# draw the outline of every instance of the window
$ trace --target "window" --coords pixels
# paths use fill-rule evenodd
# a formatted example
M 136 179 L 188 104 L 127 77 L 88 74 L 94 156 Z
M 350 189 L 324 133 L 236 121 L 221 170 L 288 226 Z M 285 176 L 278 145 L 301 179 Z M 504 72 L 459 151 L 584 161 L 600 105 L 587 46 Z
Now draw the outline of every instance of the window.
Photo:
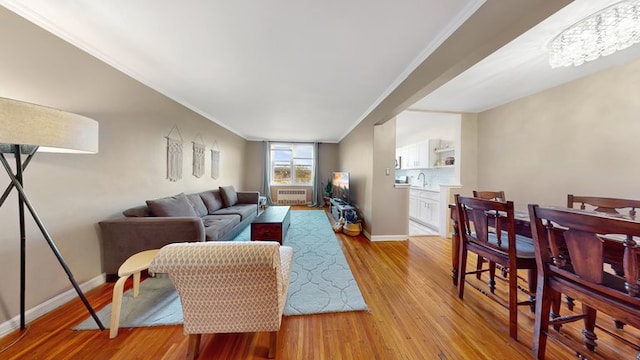
M 271 143 L 271 185 L 312 185 L 313 181 L 314 153 L 312 144 L 294 143 Z

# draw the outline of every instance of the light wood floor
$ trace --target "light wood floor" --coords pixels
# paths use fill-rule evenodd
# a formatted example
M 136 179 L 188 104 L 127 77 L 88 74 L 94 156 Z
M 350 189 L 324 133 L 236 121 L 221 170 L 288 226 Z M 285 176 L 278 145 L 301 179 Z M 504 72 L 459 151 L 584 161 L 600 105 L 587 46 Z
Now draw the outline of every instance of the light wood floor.
M 372 243 L 363 237 L 350 237 L 340 234 L 339 240 L 370 311 L 285 317 L 278 339 L 277 359 L 288 359 L 530 359 L 533 317 L 527 308 L 519 308 L 520 341 L 513 341 L 508 337 L 507 311 L 470 287 L 466 290 L 464 301 L 458 299 L 450 277 L 450 241 L 436 236 L 412 237 L 408 242 L 388 242 Z M 79 299 L 74 301 L 31 323 L 27 331 L 18 331 L 0 339 L 0 349 L 16 343 L 0 353 L 0 359 L 184 359 L 187 347 L 187 337 L 183 335 L 181 326 L 168 326 L 149 328 L 121 329 L 117 338 L 110 341 L 108 331 L 72 331 L 72 327 L 89 316 Z M 267 333 L 203 335 L 200 359 L 266 359 L 269 338 Z M 635 355 L 630 350 L 600 334 L 599 350 L 612 359 L 631 359 Z M 110 303 L 113 283 L 108 283 L 86 294 L 90 302 L 97 310 Z M 575 359 L 574 354 L 550 341 L 547 359 Z M 580 336 L 578 330 L 565 325 L 566 332 Z

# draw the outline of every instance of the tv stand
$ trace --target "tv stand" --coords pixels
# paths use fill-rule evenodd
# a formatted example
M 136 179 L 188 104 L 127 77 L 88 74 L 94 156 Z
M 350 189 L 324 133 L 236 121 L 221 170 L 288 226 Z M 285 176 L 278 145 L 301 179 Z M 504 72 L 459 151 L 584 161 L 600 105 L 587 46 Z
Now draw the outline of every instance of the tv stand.
M 343 219 L 344 215 L 344 212 L 347 210 L 355 209 L 355 208 L 346 202 L 340 199 L 336 198 L 332 198 L 331 200 L 330 198 L 330 209 L 332 217 L 337 221 L 342 217 Z

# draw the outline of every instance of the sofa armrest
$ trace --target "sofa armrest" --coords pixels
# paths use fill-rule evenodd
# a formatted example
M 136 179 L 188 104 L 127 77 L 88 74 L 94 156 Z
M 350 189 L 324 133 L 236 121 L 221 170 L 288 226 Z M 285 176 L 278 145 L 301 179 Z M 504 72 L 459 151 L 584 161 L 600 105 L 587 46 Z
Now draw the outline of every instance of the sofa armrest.
M 243 204 L 258 204 L 259 195 L 259 191 L 237 191 L 238 203 Z
M 117 273 L 120 266 L 126 259 L 132 255 L 145 250 L 158 249 L 167 244 L 179 242 L 192 242 L 205 241 L 205 230 L 202 220 L 197 217 L 125 217 L 106 220 L 99 222 L 102 238 L 103 271 L 107 274 L 108 280 L 113 280 L 113 275 Z

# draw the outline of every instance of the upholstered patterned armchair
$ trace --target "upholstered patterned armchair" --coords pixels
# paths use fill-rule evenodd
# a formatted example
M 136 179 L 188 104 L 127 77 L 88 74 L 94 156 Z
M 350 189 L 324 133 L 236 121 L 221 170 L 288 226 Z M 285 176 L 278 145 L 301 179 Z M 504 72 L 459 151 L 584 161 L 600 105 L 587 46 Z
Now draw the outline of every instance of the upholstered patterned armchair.
M 269 359 L 275 356 L 277 333 L 280 328 L 290 278 L 293 248 L 285 246 L 280 246 L 277 242 L 261 241 L 259 242 L 226 242 L 180 243 L 167 245 L 160 250 L 149 267 L 149 272 L 160 273 L 167 273 L 177 289 L 182 304 L 184 320 L 184 333 L 190 335 L 187 357 L 192 360 L 198 356 L 201 334 L 208 333 L 270 332 Z

